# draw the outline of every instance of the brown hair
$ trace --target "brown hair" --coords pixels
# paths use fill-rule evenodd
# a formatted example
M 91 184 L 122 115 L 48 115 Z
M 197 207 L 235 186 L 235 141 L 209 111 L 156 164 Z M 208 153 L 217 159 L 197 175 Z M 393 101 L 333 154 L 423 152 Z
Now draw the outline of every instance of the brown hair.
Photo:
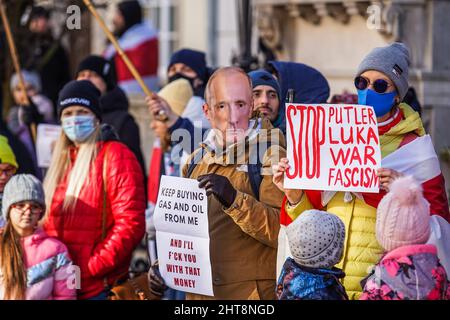
M 3 299 L 7 300 L 16 299 L 20 300 L 25 299 L 25 296 L 27 284 L 27 278 L 26 269 L 23 257 L 23 252 L 19 235 L 14 228 L 9 217 L 7 223 L 0 241 L 0 267 L 3 277 L 4 294 Z

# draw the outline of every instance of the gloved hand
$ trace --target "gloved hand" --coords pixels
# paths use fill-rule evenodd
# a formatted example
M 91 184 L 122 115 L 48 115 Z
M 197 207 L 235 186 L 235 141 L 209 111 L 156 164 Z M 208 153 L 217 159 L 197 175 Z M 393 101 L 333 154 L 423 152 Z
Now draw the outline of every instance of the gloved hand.
M 163 296 L 164 292 L 168 288 L 165 284 L 164 280 L 161 275 L 159 271 L 159 264 L 157 260 L 150 268 L 148 274 L 148 282 L 149 288 L 151 293 L 159 297 Z
M 43 117 L 39 112 L 37 107 L 33 102 L 31 98 L 29 97 L 28 99 L 30 103 L 29 105 L 21 105 L 20 108 L 19 115 L 20 113 L 20 118 L 23 123 L 28 126 L 33 123 L 38 124 L 42 122 L 43 122 Z
M 197 178 L 200 188 L 205 188 L 207 196 L 214 194 L 219 201 L 224 207 L 229 208 L 232 204 L 236 198 L 237 192 L 230 182 L 226 177 L 220 175 L 214 174 L 205 174 L 207 175 L 202 175 Z

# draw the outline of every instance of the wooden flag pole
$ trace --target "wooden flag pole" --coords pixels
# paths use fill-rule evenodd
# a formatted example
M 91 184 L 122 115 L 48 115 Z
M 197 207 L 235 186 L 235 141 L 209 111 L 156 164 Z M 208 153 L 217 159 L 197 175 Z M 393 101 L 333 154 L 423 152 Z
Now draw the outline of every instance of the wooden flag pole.
M 133 64 L 125 53 L 122 49 L 112 33 L 107 27 L 103 20 L 93 6 L 90 0 L 83 0 L 84 3 L 100 25 L 104 32 L 115 48 L 120 57 L 121 57 L 130 71 L 141 87 L 144 92 L 147 96 L 151 96 L 153 94 L 146 85 L 138 72 Z
M 10 52 L 15 70 L 19 78 L 19 84 L 23 92 L 26 105 L 29 106 L 30 102 L 26 91 L 25 82 L 23 78 L 19 61 L 15 44 L 12 35 L 9 22 L 7 17 L 6 12 L 4 5 L 3 0 L 0 0 L 0 11 L 2 22 L 4 26 L 8 44 L 10 49 Z M 37 133 L 36 128 L 36 124 L 32 122 L 30 126 L 32 137 L 34 142 L 36 142 L 36 137 Z
M 104 21 L 98 13 L 92 4 L 90 0 L 83 0 L 84 3 L 89 10 L 97 21 L 109 40 L 110 40 L 119 55 L 123 60 L 129 70 L 140 86 L 144 92 L 146 96 L 151 96 L 152 92 L 146 85 L 132 62 L 125 53 L 120 46 L 118 42 L 106 25 Z M 155 115 L 156 118 L 161 121 L 167 121 L 168 118 L 165 112 L 162 109 L 159 114 Z

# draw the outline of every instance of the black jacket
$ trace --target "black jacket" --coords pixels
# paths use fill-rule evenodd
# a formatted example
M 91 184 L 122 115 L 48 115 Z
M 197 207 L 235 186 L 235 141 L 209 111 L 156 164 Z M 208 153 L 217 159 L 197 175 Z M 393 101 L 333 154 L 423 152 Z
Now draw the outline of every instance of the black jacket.
M 42 88 L 41 92 L 52 101 L 55 106 L 57 106 L 57 101 L 59 92 L 67 82 L 71 81 L 69 60 L 65 50 L 58 40 L 55 40 L 51 34 L 40 34 L 28 33 L 20 44 L 20 55 L 22 60 L 22 64 L 25 69 L 36 70 L 40 76 L 42 84 Z M 56 114 L 56 107 L 55 107 L 55 116 Z
M 115 88 L 109 91 L 101 97 L 100 101 L 101 101 L 102 114 L 103 122 L 112 126 L 117 133 L 121 142 L 128 146 L 135 155 L 142 169 L 145 176 L 145 165 L 141 149 L 139 128 L 133 117 L 128 113 L 129 104 L 128 99 L 124 92 L 120 87 L 116 86 Z

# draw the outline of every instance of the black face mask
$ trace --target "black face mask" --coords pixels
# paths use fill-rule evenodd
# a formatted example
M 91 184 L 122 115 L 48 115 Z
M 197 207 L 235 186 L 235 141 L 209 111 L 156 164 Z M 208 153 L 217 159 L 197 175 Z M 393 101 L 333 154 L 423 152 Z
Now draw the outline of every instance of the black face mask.
M 193 85 L 195 78 L 188 77 L 180 73 L 176 73 L 168 79 L 169 83 L 170 83 L 179 79 L 183 79 L 188 80 L 193 90 L 194 90 L 194 85 Z
M 192 89 L 193 89 L 194 96 L 198 96 L 203 97 L 204 93 L 204 87 L 203 85 L 198 87 L 199 88 L 194 88 L 194 80 L 197 78 L 191 78 L 184 75 L 180 73 L 176 73 L 176 74 L 168 78 L 169 83 L 170 83 L 179 79 L 184 79 L 188 81 L 189 81 L 190 84 Z

